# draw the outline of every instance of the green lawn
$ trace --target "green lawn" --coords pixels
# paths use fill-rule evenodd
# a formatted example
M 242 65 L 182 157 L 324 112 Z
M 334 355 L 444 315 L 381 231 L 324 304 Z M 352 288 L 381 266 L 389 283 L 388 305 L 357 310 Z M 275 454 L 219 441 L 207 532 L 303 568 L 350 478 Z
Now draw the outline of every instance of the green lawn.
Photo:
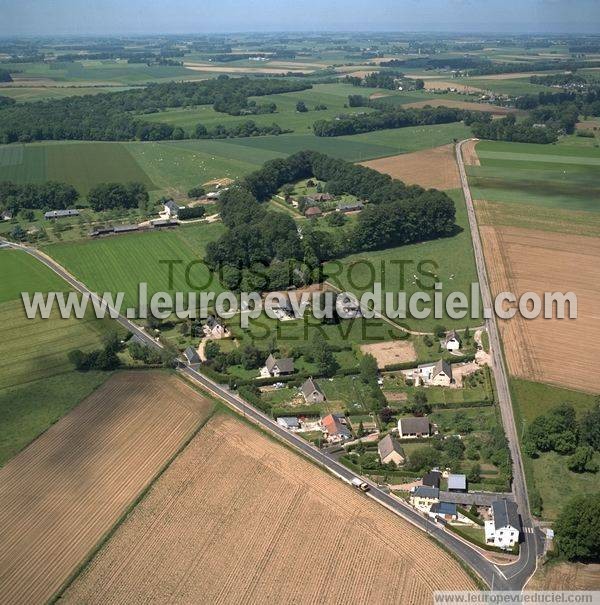
M 529 490 L 537 489 L 541 496 L 543 505 L 543 518 L 549 520 L 555 519 L 566 502 L 572 497 L 578 494 L 600 491 L 600 473 L 574 473 L 568 470 L 567 465 L 568 456 L 562 456 L 554 452 L 542 453 L 536 460 L 523 455 Z M 596 397 L 589 394 L 529 381 L 513 379 L 511 383 L 515 412 L 515 420 L 521 438 L 529 422 L 561 403 L 571 403 L 579 415 L 595 405 Z M 596 453 L 596 462 L 600 462 L 600 455 Z
M 170 292 L 208 289 L 217 293 L 222 291 L 220 283 L 200 261 L 190 267 L 188 285 L 185 274 L 189 263 L 202 260 L 206 244 L 218 238 L 225 229 L 221 223 L 206 224 L 200 223 L 162 232 L 137 233 L 101 239 L 51 245 L 46 248 L 48 253 L 95 292 L 125 292 L 125 305 L 137 306 L 139 282 L 147 282 L 149 295 L 159 291 Z M 172 287 L 169 287 L 168 261 L 175 261 Z
M 486 141 L 482 141 L 477 144 L 477 152 L 482 166 L 468 166 L 469 179 L 475 198 L 491 201 L 508 202 L 517 204 L 538 205 L 545 209 L 564 209 L 570 211 L 600 211 L 600 170 L 600 148 L 577 145 L 543 145 Z
M 456 223 L 463 230 L 457 236 L 379 251 L 355 254 L 338 261 L 333 261 L 325 266 L 330 282 L 359 296 L 363 293 L 372 290 L 373 282 L 381 282 L 383 291 L 395 293 L 405 290 L 408 299 L 414 292 L 422 289 L 412 275 L 416 275 L 426 288 L 433 288 L 434 278 L 442 282 L 444 294 L 455 291 L 464 292 L 470 300 L 470 285 L 477 281 L 471 239 L 467 221 L 465 204 L 460 191 L 448 192 L 456 202 Z M 417 320 L 411 317 L 397 322 L 414 330 L 423 331 L 431 331 L 436 324 L 442 324 L 449 328 L 461 328 L 478 322 L 467 317 L 463 320 L 449 320 L 444 312 L 443 318 L 435 319 L 432 312 L 429 318 Z M 430 276 L 421 274 L 418 269 L 420 262 L 422 271 L 431 272 Z M 404 273 L 400 268 L 400 262 L 406 263 Z

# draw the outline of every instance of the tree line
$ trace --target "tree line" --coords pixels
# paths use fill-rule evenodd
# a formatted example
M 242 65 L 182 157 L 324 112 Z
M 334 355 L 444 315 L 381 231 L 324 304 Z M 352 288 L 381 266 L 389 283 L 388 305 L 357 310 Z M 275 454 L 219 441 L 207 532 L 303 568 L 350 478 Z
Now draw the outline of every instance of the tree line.
M 479 115 L 480 112 L 472 112 L 457 108 L 439 107 L 423 107 L 425 108 L 397 109 L 389 108 L 378 112 L 341 116 L 331 120 L 319 120 L 313 124 L 313 131 L 316 136 L 325 137 L 331 137 L 349 135 L 385 129 L 424 125 L 442 124 L 456 122 L 463 120 L 473 120 L 476 114 L 478 120 L 483 121 L 489 120 L 490 116 Z M 353 103 L 361 102 L 362 97 L 353 99 Z
M 303 90 L 313 87 L 310 83 L 293 80 L 261 78 L 240 78 L 230 79 L 226 75 L 215 79 L 198 82 L 175 82 L 150 84 L 146 88 L 94 95 L 76 96 L 61 99 L 0 106 L 0 143 L 41 140 L 155 140 L 176 139 L 185 137 L 182 129 L 166 124 L 148 122 L 131 112 L 150 113 L 170 107 L 179 107 L 212 104 L 217 111 L 240 115 L 244 110 L 251 114 L 256 105 L 247 99 L 252 96 L 262 96 Z
M 10 211 L 14 214 L 24 209 L 41 210 L 46 211 L 51 210 L 72 208 L 79 197 L 78 191 L 71 185 L 64 183 L 49 181 L 42 184 L 17 184 L 10 181 L 2 181 L 0 185 L 0 197 L 2 209 Z
M 455 232 L 455 203 L 443 192 L 406 185 L 374 170 L 312 151 L 302 151 L 285 158 L 269 161 L 259 170 L 249 175 L 222 195 L 219 202 L 221 218 L 228 229 L 219 240 L 208 244 L 206 260 L 213 268 L 221 270 L 223 282 L 233 289 L 265 289 L 268 283 L 303 285 L 310 279 L 310 272 L 323 261 L 363 250 L 371 250 L 447 236 Z M 286 214 L 265 210 L 260 202 L 267 200 L 284 185 L 310 176 L 326 182 L 328 191 L 336 195 L 346 193 L 370 201 L 352 226 L 341 227 L 334 233 L 303 224 L 300 232 L 292 217 Z
M 282 128 L 278 124 L 274 123 L 270 125 L 258 125 L 252 120 L 247 120 L 241 123 L 229 126 L 218 124 L 209 128 L 202 124 L 197 124 L 194 131 L 194 138 L 201 139 L 221 139 L 234 137 L 240 138 L 269 135 L 278 135 L 291 132 L 291 130 Z

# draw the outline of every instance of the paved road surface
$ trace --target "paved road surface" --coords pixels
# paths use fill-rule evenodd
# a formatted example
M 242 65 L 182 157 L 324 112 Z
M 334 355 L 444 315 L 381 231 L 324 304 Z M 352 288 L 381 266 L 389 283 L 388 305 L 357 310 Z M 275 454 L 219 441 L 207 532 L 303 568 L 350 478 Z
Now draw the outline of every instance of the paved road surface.
M 477 551 L 452 533 L 421 515 L 406 503 L 393 496 L 369 481 L 371 489 L 365 497 L 369 497 L 426 532 L 468 565 L 490 586 L 497 590 L 521 590 L 534 570 L 536 549 L 532 535 L 526 533 L 519 560 L 509 565 L 496 566 Z M 288 444 L 341 479 L 348 482 L 358 476 L 335 460 L 293 433 L 282 428 L 277 423 L 224 386 L 216 383 L 191 367 L 181 363 L 179 371 L 208 391 L 221 399 L 234 409 L 263 428 L 269 431 Z M 11 247 L 22 250 L 33 256 L 57 274 L 79 292 L 88 294 L 97 300 L 102 300 L 55 261 L 39 251 L 24 245 L 9 243 Z M 137 335 L 150 346 L 161 348 L 160 344 L 137 325 L 120 314 L 116 321 L 133 333 Z M 0 239 L 0 244 L 8 242 Z

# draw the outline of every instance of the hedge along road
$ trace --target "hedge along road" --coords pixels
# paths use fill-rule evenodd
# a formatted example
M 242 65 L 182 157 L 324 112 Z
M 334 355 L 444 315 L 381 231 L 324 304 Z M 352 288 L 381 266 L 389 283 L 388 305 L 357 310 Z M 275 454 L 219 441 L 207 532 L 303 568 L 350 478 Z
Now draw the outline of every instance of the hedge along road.
M 519 559 L 515 563 L 502 566 L 502 571 L 476 550 L 454 535 L 416 511 L 405 502 L 390 495 L 368 480 L 370 490 L 366 495 L 407 521 L 422 529 L 469 566 L 490 586 L 497 590 L 521 590 L 536 568 L 536 546 L 533 534 L 525 533 L 525 541 L 522 546 Z M 311 460 L 346 482 L 350 483 L 353 478 L 362 478 L 296 435 L 285 430 L 274 421 L 224 386 L 213 381 L 179 360 L 179 371 L 207 391 L 222 400 L 231 408 L 286 443 Z M 87 294 L 99 302 L 103 302 L 101 298 L 91 291 L 51 258 L 34 248 L 0 239 L 0 244 L 4 244 L 32 255 L 62 278 L 77 291 Z M 131 332 L 137 335 L 149 346 L 161 349 L 162 345 L 126 317 L 119 315 L 116 321 Z M 117 314 L 108 304 L 107 309 Z

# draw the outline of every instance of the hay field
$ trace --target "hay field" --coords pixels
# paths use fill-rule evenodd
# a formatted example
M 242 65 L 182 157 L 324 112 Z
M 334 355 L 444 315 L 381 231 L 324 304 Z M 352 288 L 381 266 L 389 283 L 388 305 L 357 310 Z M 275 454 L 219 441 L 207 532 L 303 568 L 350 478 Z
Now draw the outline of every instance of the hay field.
M 527 586 L 527 590 L 597 590 L 600 585 L 600 564 L 565 563 L 547 564 L 539 569 L 533 577 Z
M 63 603 L 144 603 L 148 602 L 207 603 L 392 603 L 430 604 L 434 589 L 476 589 L 473 581 L 453 558 L 428 540 L 422 532 L 247 425 L 227 414 L 212 419 L 159 479 L 147 495 L 65 593 Z
M 0 534 L 3 540 L 0 555 L 0 590 L 3 605 L 46 602 L 54 595 L 85 560 L 91 551 L 212 410 L 212 405 L 181 381 L 164 373 L 132 373 L 117 374 L 0 470 Z
M 457 164 L 454 155 L 454 145 L 451 144 L 407 154 L 398 155 L 365 162 L 362 165 L 387 174 L 408 184 L 416 184 L 426 188 L 435 188 L 443 190 L 460 188 L 460 181 Z
M 510 374 L 515 376 L 590 392 L 598 392 L 600 388 L 600 376 L 596 370 L 600 324 L 596 302 L 600 294 L 600 283 L 597 278 L 597 268 L 600 261 L 600 240 L 596 238 L 512 227 L 497 227 L 481 225 L 480 229 L 493 296 L 506 290 L 518 296 L 530 290 L 541 295 L 545 292 L 575 292 L 578 300 L 578 318 L 573 320 L 543 319 L 526 320 L 518 314 L 511 320 L 500 321 L 500 328 L 505 347 Z

